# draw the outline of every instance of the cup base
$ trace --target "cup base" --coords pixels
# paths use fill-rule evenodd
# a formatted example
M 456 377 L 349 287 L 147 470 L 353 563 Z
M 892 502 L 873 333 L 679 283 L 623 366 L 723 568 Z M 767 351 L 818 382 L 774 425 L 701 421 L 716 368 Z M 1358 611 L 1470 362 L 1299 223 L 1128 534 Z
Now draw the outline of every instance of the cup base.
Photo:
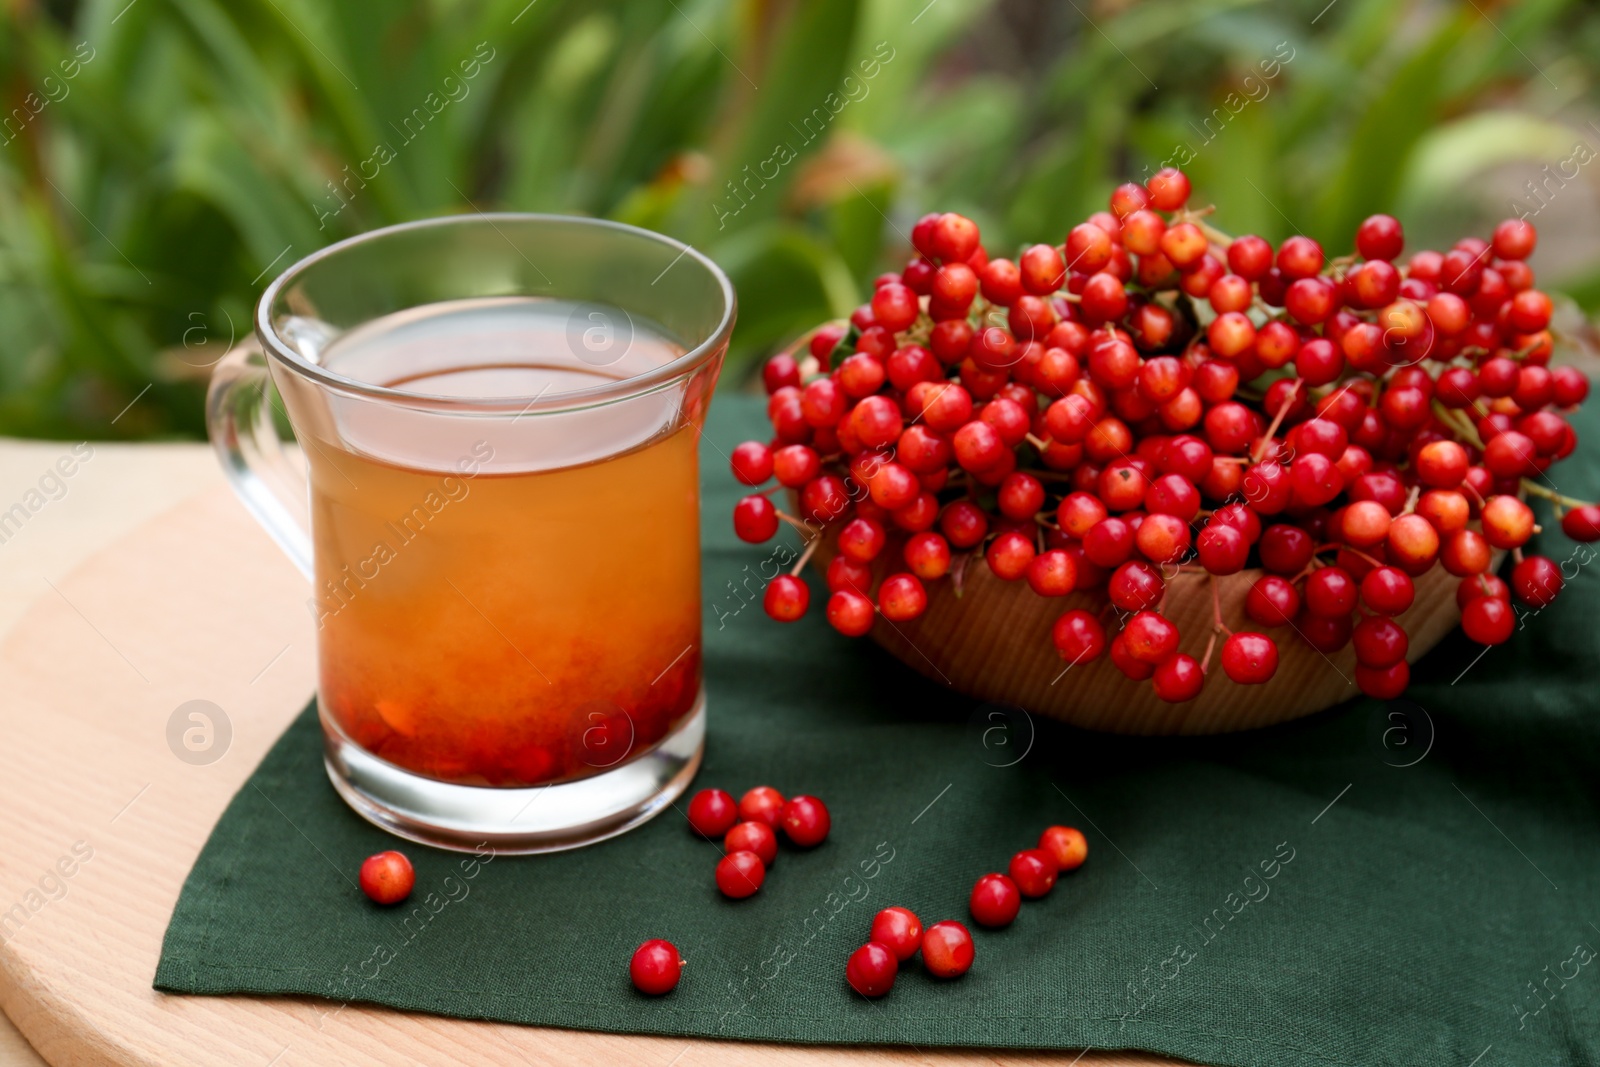
M 397 836 L 439 848 L 472 852 L 486 845 L 501 854 L 529 854 L 573 849 L 621 834 L 661 813 L 687 788 L 702 760 L 707 705 L 703 687 L 691 712 L 677 728 L 648 753 L 610 770 L 577 781 L 522 788 L 496 788 L 452 784 L 410 773 L 361 749 L 323 716 L 326 770 L 335 789 L 359 815 Z

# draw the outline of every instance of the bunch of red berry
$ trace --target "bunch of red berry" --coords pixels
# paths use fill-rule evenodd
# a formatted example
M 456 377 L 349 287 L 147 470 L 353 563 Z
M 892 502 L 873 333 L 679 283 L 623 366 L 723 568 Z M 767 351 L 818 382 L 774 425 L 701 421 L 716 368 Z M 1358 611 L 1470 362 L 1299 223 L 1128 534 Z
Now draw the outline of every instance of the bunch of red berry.
M 973 561 L 1046 597 L 1103 590 L 1103 609 L 1064 611 L 1050 634 L 1062 658 L 1078 664 L 1107 654 L 1122 672 L 1175 703 L 1198 695 L 1219 640 L 1221 670 L 1237 683 L 1266 683 L 1277 669 L 1277 642 L 1256 628 L 1288 627 L 1325 654 L 1353 643 L 1362 691 L 1391 699 L 1408 685 L 1408 635 L 1396 620 L 1414 601 L 1414 580 L 1437 564 L 1458 579 L 1464 631 L 1483 645 L 1507 641 L 1516 623 L 1509 596 L 1543 608 L 1563 585 L 1558 566 L 1521 548 L 1538 529 L 1524 495 L 1550 499 L 1569 537 L 1600 540 L 1600 507 L 1556 494 L 1542 474 L 1576 447 L 1575 432 L 1561 413 L 1585 400 L 1589 382 L 1572 367 L 1552 367 L 1551 298 L 1533 287 L 1534 226 L 1520 219 L 1501 222 L 1489 242 L 1468 236 L 1446 252 L 1420 251 L 1401 264 L 1402 226 L 1388 215 L 1370 216 L 1355 233 L 1356 254 L 1328 260 L 1316 240 L 1294 235 L 1275 249 L 1259 236 L 1228 237 L 1188 205 L 1190 181 L 1171 168 L 1113 192 L 1109 208 L 1070 230 L 1063 245 L 1033 244 L 1013 259 L 988 258 L 975 223 L 957 214 L 927 215 L 912 230 L 916 254 L 901 272 L 880 276 L 871 300 L 843 322 L 814 330 L 801 360 L 780 353 L 763 368 L 773 440 L 741 443 L 731 455 L 733 474 L 746 485 L 778 484 L 739 500 L 732 518 L 741 539 L 764 542 L 787 520 L 812 541 L 793 572 L 768 583 L 763 606 L 779 622 L 801 618 L 811 595 L 798 575 L 826 528 L 838 548 L 826 571 L 828 621 L 845 635 L 865 635 L 878 617 L 904 624 L 927 610 L 929 581 L 960 577 Z M 1261 568 L 1244 605 L 1250 628 L 1232 630 L 1218 608 L 1201 657 L 1180 650 L 1180 632 L 1162 612 L 1167 581 L 1186 569 L 1226 575 Z M 1509 587 L 1490 573 L 1501 550 L 1516 556 Z M 798 514 L 781 512 L 771 497 L 781 489 L 793 494 Z
M 727 791 L 714 787 L 698 791 L 690 800 L 687 816 L 691 829 L 708 840 L 722 839 L 723 856 L 715 869 L 715 880 L 720 892 L 732 899 L 743 899 L 756 893 L 765 882 L 767 870 L 777 859 L 779 829 L 797 847 L 810 849 L 824 842 L 832 826 L 828 809 L 818 798 L 802 795 L 787 799 L 772 786 L 758 786 L 747 791 L 737 803 Z

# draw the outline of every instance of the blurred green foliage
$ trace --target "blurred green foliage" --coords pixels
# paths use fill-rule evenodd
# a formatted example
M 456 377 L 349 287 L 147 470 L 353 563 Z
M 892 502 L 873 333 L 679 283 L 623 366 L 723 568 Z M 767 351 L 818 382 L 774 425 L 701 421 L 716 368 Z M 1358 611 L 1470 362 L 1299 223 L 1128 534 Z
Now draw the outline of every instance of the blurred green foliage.
M 1299 228 L 1342 250 L 1366 213 L 1396 211 L 1419 248 L 1508 213 L 1506 202 L 1484 204 L 1481 176 L 1513 160 L 1556 165 L 1600 133 L 1584 123 L 1600 29 L 1594 7 L 1558 0 L 1279 0 L 1071 0 L 1068 4 L 941 0 L 363 0 L 93 0 L 47 4 L 8 0 L 0 35 L 0 432 L 26 435 L 199 436 L 206 369 L 249 324 L 253 299 L 276 271 L 329 241 L 376 226 L 435 214 L 490 209 L 590 213 L 660 229 L 709 252 L 734 276 L 742 303 L 731 375 L 798 330 L 853 307 L 878 271 L 904 260 L 911 221 L 927 209 L 962 210 L 981 221 L 991 251 L 1060 237 L 1120 182 L 1181 161 L 1225 229 L 1280 238 Z M 1600 304 L 1600 262 L 1583 249 L 1564 271 L 1581 300 Z M 1558 194 L 1594 202 L 1585 188 Z

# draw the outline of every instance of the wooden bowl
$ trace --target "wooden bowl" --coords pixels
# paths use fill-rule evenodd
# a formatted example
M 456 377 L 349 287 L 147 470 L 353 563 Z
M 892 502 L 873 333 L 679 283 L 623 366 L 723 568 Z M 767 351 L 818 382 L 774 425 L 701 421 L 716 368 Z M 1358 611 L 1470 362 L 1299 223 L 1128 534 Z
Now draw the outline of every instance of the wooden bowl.
M 1223 733 L 1268 726 L 1320 711 L 1361 694 L 1354 681 L 1355 655 L 1349 646 L 1332 655 L 1317 651 L 1286 626 L 1269 630 L 1247 622 L 1242 605 L 1250 586 L 1266 572 L 1254 568 L 1218 580 L 1222 617 L 1232 628 L 1266 631 L 1277 643 L 1281 661 L 1273 678 L 1263 685 L 1237 685 L 1222 675 L 1214 652 L 1205 686 L 1194 700 L 1173 705 L 1157 698 L 1150 683 L 1129 680 L 1105 656 L 1073 666 L 1061 658 L 1051 641 L 1051 628 L 1061 613 L 1079 607 L 1096 613 L 1107 604 L 1102 591 L 1051 598 L 1040 597 L 1023 581 L 1001 581 L 976 555 L 966 567 L 959 599 L 949 578 L 926 584 L 930 604 L 925 614 L 910 623 L 892 623 L 879 616 L 870 636 L 898 659 L 927 677 L 977 699 L 1018 706 L 1089 730 L 1140 735 Z M 1415 604 L 1397 619 L 1409 634 L 1408 660 L 1413 662 L 1435 645 L 1460 621 L 1454 593 L 1460 581 L 1437 566 L 1417 579 Z M 1207 574 L 1185 571 L 1171 581 L 1163 614 L 1179 627 L 1182 649 L 1199 658 L 1204 652 L 1213 617 Z M 811 560 L 821 574 L 836 553 L 837 529 L 830 529 Z

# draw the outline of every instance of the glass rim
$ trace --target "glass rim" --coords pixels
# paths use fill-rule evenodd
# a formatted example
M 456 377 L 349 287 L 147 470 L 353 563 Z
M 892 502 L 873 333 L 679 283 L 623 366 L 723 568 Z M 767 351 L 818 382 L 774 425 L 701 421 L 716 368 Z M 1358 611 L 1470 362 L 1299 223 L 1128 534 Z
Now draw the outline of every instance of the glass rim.
M 254 329 L 265 351 L 288 370 L 339 392 L 403 406 L 496 413 L 515 412 L 517 416 L 598 406 L 655 391 L 695 371 L 729 342 L 738 304 L 733 285 L 721 268 L 691 245 L 658 232 L 610 220 L 586 216 L 539 213 L 495 212 L 440 216 L 376 228 L 323 247 L 292 263 L 267 286 L 257 303 Z M 362 382 L 312 362 L 281 339 L 271 319 L 271 310 L 283 291 L 313 267 L 348 250 L 403 233 L 430 228 L 485 222 L 498 231 L 497 223 L 549 223 L 576 224 L 619 233 L 664 245 L 678 253 L 672 263 L 689 256 L 715 280 L 723 297 L 722 315 L 710 335 L 675 359 L 643 373 L 604 384 L 550 395 L 478 397 L 420 393 Z

